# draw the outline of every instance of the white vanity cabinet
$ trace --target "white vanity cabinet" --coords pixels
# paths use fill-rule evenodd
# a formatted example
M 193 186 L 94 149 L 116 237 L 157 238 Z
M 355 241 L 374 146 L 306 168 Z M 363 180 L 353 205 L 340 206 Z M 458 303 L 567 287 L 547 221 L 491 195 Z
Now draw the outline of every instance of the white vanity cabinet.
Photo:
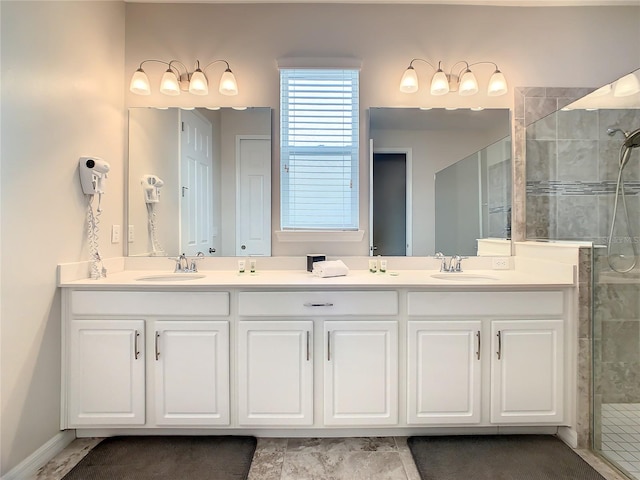
M 118 425 L 143 425 L 145 421 L 145 370 L 144 321 L 125 319 L 112 320 L 92 319 L 92 320 L 71 320 L 69 335 L 69 358 L 68 409 L 69 426 Z
M 305 425 L 350 426 L 396 425 L 398 419 L 398 293 L 394 291 L 249 291 L 238 293 L 238 369 L 239 425 L 280 426 Z M 313 419 L 313 410 L 323 412 L 323 419 Z M 323 332 L 315 338 L 314 331 Z
M 238 323 L 238 420 L 240 425 L 305 425 L 309 426 L 313 424 L 313 320 L 290 320 L 280 321 L 264 320 L 262 321 L 242 321 Z
M 65 324 L 63 340 L 67 346 L 64 357 L 63 380 L 66 390 L 63 396 L 62 428 L 116 426 L 154 427 L 159 426 L 204 426 L 229 424 L 229 321 L 221 318 L 229 316 L 229 299 L 227 292 L 117 292 L 72 290 L 65 292 Z
M 564 355 L 563 320 L 491 320 L 491 423 L 558 423 L 563 421 Z
M 382 434 L 400 429 L 408 434 L 421 434 L 432 429 L 465 433 L 509 427 L 535 432 L 574 425 L 575 413 L 575 295 L 572 285 L 549 287 L 393 284 L 403 277 L 370 276 L 372 284 L 334 284 L 309 276 L 300 287 L 290 281 L 272 285 L 262 276 L 240 277 L 234 273 L 234 281 L 254 284 L 176 285 L 148 285 L 92 288 L 92 284 L 63 288 L 62 429 L 82 429 L 81 435 L 100 436 L 146 429 L 158 432 L 216 429 L 216 433 L 257 432 L 270 437 L 291 429 L 308 436 Z
M 408 355 L 407 424 L 458 424 L 479 425 L 498 424 L 543 425 L 562 424 L 564 417 L 564 297 L 561 291 L 539 292 L 409 292 L 408 297 L 408 325 L 407 351 Z
M 476 424 L 481 422 L 481 376 L 482 320 L 458 321 L 432 321 L 410 321 L 407 328 L 408 380 L 408 401 L 407 420 L 409 424 Z
M 154 344 L 153 357 L 155 414 L 154 423 L 159 426 L 172 425 L 187 425 L 204 426 L 229 424 L 229 321 L 210 321 L 158 320 L 153 323 Z
M 329 425 L 395 425 L 398 420 L 398 326 L 396 321 L 324 321 L 325 354 L 323 361 L 324 369 L 324 424 Z

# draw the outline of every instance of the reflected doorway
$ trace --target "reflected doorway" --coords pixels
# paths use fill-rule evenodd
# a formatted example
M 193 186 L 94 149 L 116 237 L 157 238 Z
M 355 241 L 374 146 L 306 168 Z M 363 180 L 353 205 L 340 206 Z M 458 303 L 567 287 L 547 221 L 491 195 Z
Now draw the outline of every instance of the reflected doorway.
M 372 156 L 372 192 L 371 199 L 372 217 L 372 236 L 371 255 L 404 256 L 411 255 L 410 214 L 411 210 L 410 199 L 410 188 L 411 160 L 411 149 L 376 149 Z

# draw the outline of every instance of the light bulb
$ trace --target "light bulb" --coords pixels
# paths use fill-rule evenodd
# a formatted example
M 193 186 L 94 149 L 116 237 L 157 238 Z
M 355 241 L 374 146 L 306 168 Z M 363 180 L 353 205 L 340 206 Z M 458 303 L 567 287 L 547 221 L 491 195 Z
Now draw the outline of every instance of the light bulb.
M 431 94 L 436 96 L 448 94 L 449 90 L 449 85 L 447 77 L 445 73 L 439 68 L 433 77 L 430 90 Z
M 637 77 L 634 73 L 630 73 L 616 81 L 614 87 L 613 93 L 614 97 L 623 97 L 633 95 L 640 92 L 640 82 Z
M 180 95 L 180 88 L 179 81 L 175 73 L 169 68 L 164 74 L 161 80 L 160 87 L 160 92 L 166 95 L 175 96 Z
M 488 96 L 500 96 L 506 94 L 508 90 L 506 80 L 502 72 L 497 69 L 496 70 L 491 77 L 489 83 L 488 90 L 487 92 Z
M 236 80 L 234 75 L 228 67 L 223 74 L 220 81 L 219 88 L 219 93 L 223 95 L 229 96 L 233 96 L 238 94 L 238 88 Z
M 189 87 L 189 92 L 196 95 L 208 95 L 208 84 L 206 76 L 199 67 L 191 76 Z
M 478 84 L 475 76 L 471 70 L 467 69 L 463 74 L 460 79 L 459 92 L 458 92 L 460 96 L 468 96 L 476 94 L 478 91 Z
M 411 65 L 405 71 L 402 77 L 400 84 L 400 91 L 404 93 L 415 93 L 419 87 L 417 74 L 415 70 Z
M 135 94 L 140 95 L 151 95 L 149 80 L 146 74 L 142 68 L 138 68 L 133 75 L 130 84 L 130 91 Z

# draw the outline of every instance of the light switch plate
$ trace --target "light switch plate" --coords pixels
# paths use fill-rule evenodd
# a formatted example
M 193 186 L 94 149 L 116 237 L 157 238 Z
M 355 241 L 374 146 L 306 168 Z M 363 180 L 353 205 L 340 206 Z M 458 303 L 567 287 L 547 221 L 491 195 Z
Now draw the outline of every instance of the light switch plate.
M 116 224 L 112 225 L 111 239 L 111 243 L 115 244 L 120 242 L 121 232 L 121 230 L 120 225 L 114 225 Z

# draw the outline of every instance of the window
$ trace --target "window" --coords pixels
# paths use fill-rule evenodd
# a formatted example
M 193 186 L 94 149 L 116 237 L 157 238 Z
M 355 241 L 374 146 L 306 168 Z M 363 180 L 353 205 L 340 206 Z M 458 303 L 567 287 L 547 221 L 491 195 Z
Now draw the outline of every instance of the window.
M 281 85 L 281 143 L 281 230 L 358 230 L 359 99 L 359 71 L 354 69 L 280 69 Z

